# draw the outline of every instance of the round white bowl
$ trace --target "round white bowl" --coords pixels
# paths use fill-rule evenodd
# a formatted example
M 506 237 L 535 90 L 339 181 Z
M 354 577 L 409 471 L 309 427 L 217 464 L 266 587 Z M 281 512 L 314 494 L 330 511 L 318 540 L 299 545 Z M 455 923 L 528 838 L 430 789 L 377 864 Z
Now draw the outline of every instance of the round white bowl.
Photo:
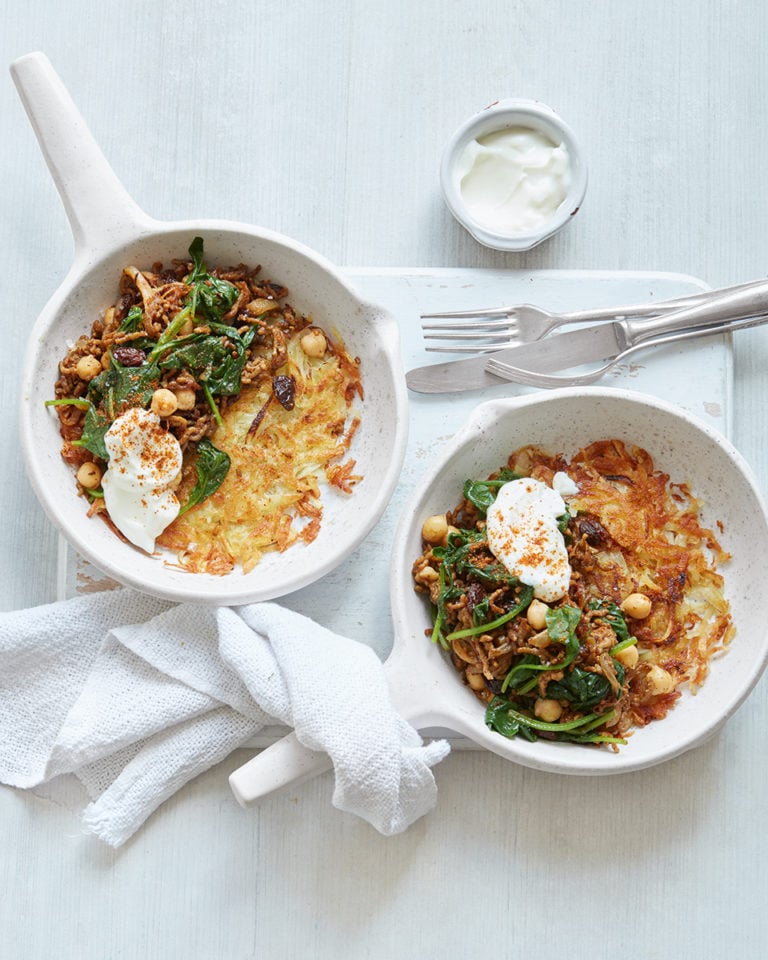
M 225 605 L 243 604 L 283 596 L 321 578 L 355 550 L 381 517 L 399 478 L 407 440 L 407 397 L 400 357 L 397 322 L 387 312 L 363 300 L 330 262 L 300 243 L 271 231 L 245 224 L 216 220 L 160 222 L 142 212 L 119 183 L 53 68 L 42 54 L 29 54 L 14 63 L 11 71 L 70 219 L 75 242 L 74 262 L 67 276 L 43 310 L 32 331 L 23 370 L 20 404 L 20 441 L 31 484 L 44 509 L 74 549 L 117 582 L 165 599 Z M 261 265 L 261 277 L 286 285 L 291 305 L 343 341 L 351 356 L 360 357 L 364 399 L 354 405 L 362 420 L 349 452 L 363 478 L 350 496 L 328 488 L 323 490 L 323 517 L 319 536 L 310 544 L 298 543 L 283 553 L 270 553 L 247 575 L 240 568 L 223 577 L 189 573 L 174 564 L 175 557 L 166 552 L 152 557 L 118 538 L 99 518 L 87 518 L 87 502 L 78 496 L 73 471 L 62 459 L 58 417 L 44 402 L 53 398 L 59 363 L 71 345 L 116 298 L 123 266 L 141 267 L 185 257 L 191 241 L 198 235 L 204 238 L 207 265 Z
M 397 324 L 388 313 L 362 300 L 332 265 L 297 243 L 254 227 L 214 221 L 195 221 L 188 224 L 158 224 L 148 234 L 111 251 L 69 280 L 44 309 L 33 330 L 24 366 L 20 407 L 20 438 L 28 475 L 42 506 L 73 548 L 117 582 L 166 599 L 233 605 L 280 597 L 313 582 L 333 569 L 359 545 L 384 512 L 399 477 L 407 438 L 407 402 L 400 363 Z M 119 539 L 99 518 L 87 518 L 87 502 L 78 496 L 73 471 L 60 456 L 61 444 L 57 414 L 44 403 L 53 398 L 58 364 L 68 348 L 115 299 L 122 266 L 142 266 L 183 257 L 194 235 L 204 237 L 206 260 L 210 265 L 262 264 L 261 277 L 284 284 L 289 290 L 288 300 L 297 310 L 311 315 L 314 322 L 341 338 L 352 356 L 360 357 L 365 396 L 353 408 L 362 418 L 350 452 L 363 479 L 349 496 L 329 487 L 322 488 L 323 518 L 319 536 L 310 544 L 297 543 L 284 553 L 268 553 L 248 575 L 238 568 L 225 576 L 192 574 L 175 565 L 175 556 L 163 550 L 153 557 Z
M 562 390 L 482 404 L 448 444 L 435 457 L 434 463 L 403 512 L 392 555 L 391 590 L 396 641 L 387 665 L 392 693 L 402 712 L 422 729 L 444 727 L 458 732 L 502 756 L 532 768 L 570 774 L 612 774 L 640 769 L 662 762 L 704 742 L 734 713 L 756 684 L 768 662 L 768 627 L 764 615 L 768 594 L 762 554 L 768 538 L 768 514 L 750 468 L 729 441 L 681 409 L 651 397 L 620 390 L 591 388 Z M 421 523 L 428 516 L 452 508 L 460 499 L 465 478 L 486 476 L 504 464 L 512 450 L 531 443 L 569 456 L 592 441 L 615 437 L 645 448 L 673 482 L 687 482 L 702 501 L 703 523 L 715 529 L 724 548 L 733 555 L 722 571 L 737 633 L 726 652 L 712 661 L 709 677 L 696 695 L 686 691 L 666 718 L 636 730 L 619 753 L 586 745 L 505 738 L 484 726 L 484 706 L 462 682 L 447 655 L 424 634 L 432 629 L 428 601 L 414 590 L 410 569 L 421 552 Z
M 559 231 L 579 210 L 586 191 L 588 178 L 586 161 L 582 150 L 571 129 L 553 109 L 535 100 L 505 99 L 494 103 L 467 119 L 455 132 L 444 149 L 440 170 L 440 181 L 446 204 L 453 215 L 478 242 L 492 249 L 511 252 L 520 252 L 533 248 Z M 458 171 L 462 155 L 471 141 L 511 127 L 524 127 L 539 132 L 556 144 L 563 144 L 568 152 L 571 164 L 571 181 L 566 197 L 548 220 L 535 231 L 503 233 L 489 229 L 474 218 L 463 199 Z

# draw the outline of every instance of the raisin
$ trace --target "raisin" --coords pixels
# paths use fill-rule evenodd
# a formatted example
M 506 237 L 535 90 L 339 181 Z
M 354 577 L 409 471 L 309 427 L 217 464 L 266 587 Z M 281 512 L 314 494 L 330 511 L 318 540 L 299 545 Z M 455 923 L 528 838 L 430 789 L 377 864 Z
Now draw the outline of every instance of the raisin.
M 588 517 L 578 517 L 574 520 L 573 525 L 580 536 L 586 537 L 587 543 L 591 546 L 596 548 L 602 545 L 609 543 L 611 538 L 609 533 L 595 517 L 590 516 Z
M 146 358 L 145 352 L 138 348 L 127 346 L 120 346 L 113 349 L 112 354 L 113 358 L 124 367 L 135 367 L 140 366 L 145 362 Z
M 486 592 L 482 585 L 474 581 L 468 584 L 466 592 L 467 602 L 469 609 L 471 610 L 485 598 Z
M 289 411 L 293 409 L 295 404 L 295 393 L 296 385 L 294 377 L 290 375 L 277 375 L 272 379 L 273 392 L 275 396 L 284 408 Z

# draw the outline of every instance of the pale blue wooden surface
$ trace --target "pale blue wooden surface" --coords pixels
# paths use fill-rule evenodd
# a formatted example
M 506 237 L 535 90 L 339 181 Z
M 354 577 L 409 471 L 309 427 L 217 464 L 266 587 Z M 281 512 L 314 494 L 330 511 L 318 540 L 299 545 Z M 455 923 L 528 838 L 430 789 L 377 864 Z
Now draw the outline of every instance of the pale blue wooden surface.
M 341 264 L 368 267 L 471 267 L 674 271 L 720 286 L 767 275 L 768 203 L 765 198 L 768 9 L 760 0 L 539 2 L 525 0 L 250 2 L 36 2 L 0 0 L 0 64 L 42 48 L 60 72 L 120 178 L 144 210 L 160 218 L 219 216 L 264 224 L 301 240 Z M 169 801 L 126 848 L 115 854 L 79 834 L 76 795 L 53 801 L 0 788 L 1 957 L 76 960 L 292 957 L 410 958 L 500 956 L 550 958 L 718 958 L 735 949 L 748 960 L 765 956 L 768 843 L 766 832 L 768 690 L 765 680 L 720 736 L 697 751 L 649 772 L 604 781 L 555 777 L 517 768 L 485 753 L 458 752 L 438 768 L 439 808 L 400 837 L 384 840 L 364 824 L 332 809 L 327 776 L 245 813 L 236 806 L 225 777 L 246 755 L 235 756 Z M 50 601 L 56 588 L 56 537 L 26 485 L 14 430 L 18 366 L 30 324 L 70 264 L 70 231 L 8 75 L 0 85 L 0 240 L 3 311 L 0 392 L 6 419 L 4 484 L 0 484 L 2 607 L 8 609 Z M 437 170 L 442 144 L 467 114 L 505 95 L 540 98 L 560 111 L 583 141 L 590 157 L 590 184 L 583 210 L 563 234 L 525 256 L 483 250 L 452 221 L 439 196 Z M 733 437 L 768 491 L 768 450 L 764 441 L 768 386 L 768 333 L 742 332 L 735 343 Z

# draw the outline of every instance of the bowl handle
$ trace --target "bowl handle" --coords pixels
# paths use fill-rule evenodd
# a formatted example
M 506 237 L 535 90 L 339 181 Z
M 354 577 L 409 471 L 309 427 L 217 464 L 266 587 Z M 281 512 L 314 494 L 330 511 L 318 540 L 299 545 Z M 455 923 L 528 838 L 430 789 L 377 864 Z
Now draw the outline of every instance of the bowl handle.
M 91 250 L 112 249 L 140 235 L 153 222 L 135 203 L 118 179 L 98 146 L 70 95 L 44 53 L 34 52 L 21 57 L 11 64 L 10 71 L 48 167 L 64 205 L 74 238 L 76 254 Z
M 230 775 L 229 784 L 239 803 L 245 807 L 290 785 L 297 786 L 332 768 L 332 761 L 324 751 L 314 751 L 302 745 L 292 731 L 261 751 Z M 396 646 L 383 665 L 394 709 L 417 730 L 432 726 L 454 728 L 452 715 L 443 710 L 440 697 L 434 693 L 433 685 L 423 680 L 407 650 Z
M 290 785 L 296 786 L 330 769 L 332 765 L 330 758 L 326 753 L 313 751 L 303 746 L 292 732 L 273 743 L 236 770 L 229 776 L 229 784 L 238 802 L 245 807 L 259 799 Z

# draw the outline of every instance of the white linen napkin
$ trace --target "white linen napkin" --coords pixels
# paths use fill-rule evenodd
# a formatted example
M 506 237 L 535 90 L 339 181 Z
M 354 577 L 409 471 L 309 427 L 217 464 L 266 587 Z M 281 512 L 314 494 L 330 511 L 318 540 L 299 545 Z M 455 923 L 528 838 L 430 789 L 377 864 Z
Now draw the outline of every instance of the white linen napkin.
M 92 798 L 82 815 L 85 827 L 113 847 L 124 843 L 157 807 L 183 785 L 242 745 L 266 724 L 278 722 L 294 727 L 300 743 L 329 754 L 335 768 L 334 806 L 364 818 L 385 836 L 401 832 L 435 805 L 437 791 L 431 767 L 449 753 L 445 740 L 425 744 L 417 732 L 397 714 L 391 703 L 381 662 L 368 646 L 329 631 L 305 617 L 271 602 L 232 609 L 168 603 L 121 588 L 26 610 L 0 614 L 0 783 L 27 789 L 63 774 L 76 774 Z

